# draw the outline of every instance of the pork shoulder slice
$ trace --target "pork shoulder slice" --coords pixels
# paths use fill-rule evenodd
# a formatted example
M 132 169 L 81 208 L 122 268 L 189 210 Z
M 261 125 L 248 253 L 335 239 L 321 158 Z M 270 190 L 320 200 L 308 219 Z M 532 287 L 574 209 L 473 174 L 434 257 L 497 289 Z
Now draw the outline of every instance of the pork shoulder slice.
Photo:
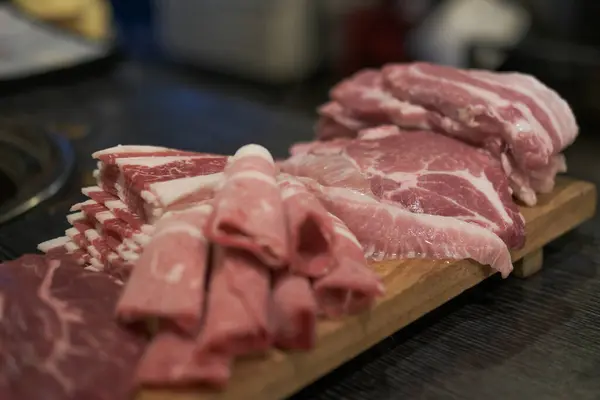
M 499 162 L 485 152 L 454 139 L 428 131 L 402 131 L 394 126 L 382 126 L 362 131 L 356 140 L 342 139 L 329 142 L 316 142 L 311 146 L 305 145 L 303 150 L 279 165 L 282 170 L 293 175 L 309 177 L 328 187 L 350 188 L 356 191 L 399 206 L 408 212 L 450 217 L 486 228 L 500 236 L 510 248 L 520 248 L 525 240 L 524 221 L 517 206 L 513 202 L 506 177 Z
M 329 211 L 341 219 L 362 245 L 367 258 L 376 261 L 399 259 L 424 258 L 438 260 L 451 260 L 472 259 L 483 265 L 489 265 L 504 277 L 508 276 L 513 268 L 509 251 L 505 243 L 495 234 L 489 230 L 476 224 L 469 223 L 453 217 L 410 212 L 401 205 L 387 200 L 381 200 L 343 187 L 325 187 L 313 181 L 304 181 L 317 195 Z
M 204 235 L 205 222 L 213 208 L 206 204 L 175 213 L 165 215 L 156 225 L 155 233 L 137 261 L 117 306 L 117 315 L 121 320 L 130 321 L 152 318 L 157 318 L 170 321 L 189 334 L 194 334 L 200 325 L 203 309 L 209 245 Z
M 272 334 L 268 315 L 270 304 L 270 277 L 269 270 L 253 255 L 244 251 L 219 246 L 215 246 L 212 268 L 208 291 L 208 298 L 205 321 L 198 337 L 198 346 L 196 350 L 198 358 L 214 352 L 232 355 L 242 355 L 266 351 L 272 343 Z
M 230 160 L 226 168 L 222 187 L 218 190 L 213 201 L 214 210 L 207 226 L 207 236 L 215 243 L 223 246 L 232 247 L 249 251 L 269 267 L 281 268 L 287 265 L 290 257 L 288 245 L 288 238 L 283 205 L 276 179 L 276 166 L 270 153 L 262 146 L 252 144 L 241 147 Z

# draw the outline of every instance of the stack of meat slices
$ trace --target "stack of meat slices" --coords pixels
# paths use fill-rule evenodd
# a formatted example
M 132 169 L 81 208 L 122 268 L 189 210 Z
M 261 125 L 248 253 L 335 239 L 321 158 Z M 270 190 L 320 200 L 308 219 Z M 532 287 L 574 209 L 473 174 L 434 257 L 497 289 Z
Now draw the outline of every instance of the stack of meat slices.
M 547 193 L 553 189 L 556 174 L 567 170 L 565 160 L 561 152 L 574 141 L 578 133 L 578 127 L 571 109 L 559 95 L 532 76 L 516 73 L 499 73 L 477 70 L 465 70 L 423 63 L 389 65 L 379 70 L 370 69 L 362 71 L 336 85 L 330 92 L 331 101 L 319 107 L 320 120 L 317 127 L 317 136 L 321 141 L 341 137 L 355 137 L 360 130 L 385 124 L 394 124 L 405 129 L 432 130 L 458 139 L 486 150 L 501 162 L 515 197 L 530 207 L 537 203 L 537 193 Z
M 69 254 L 87 268 L 105 271 L 124 280 L 125 287 L 115 313 L 122 322 L 153 321 L 155 335 L 139 363 L 136 375 L 138 385 L 180 386 L 199 383 L 222 388 L 229 380 L 231 363 L 236 357 L 263 352 L 274 346 L 283 349 L 311 349 L 315 344 L 316 321 L 319 315 L 334 318 L 367 310 L 384 290 L 378 276 L 368 267 L 361 244 L 342 221 L 328 212 L 313 193 L 297 178 L 280 172 L 268 150 L 258 145 L 246 145 L 229 157 L 144 146 L 120 146 L 93 154 L 98 160 L 98 187 L 83 189 L 90 199 L 73 207 L 74 213 L 67 217 L 73 226 L 65 236 L 40 244 L 40 249 L 52 256 Z
M 93 270 L 104 271 L 122 279 L 126 278 L 154 231 L 153 223 L 167 210 L 176 209 L 211 198 L 216 184 L 220 181 L 228 157 L 217 155 L 189 152 L 153 146 L 119 146 L 93 153 L 98 162 L 98 169 L 93 173 L 97 178 L 98 186 L 83 188 L 82 193 L 90 199 L 73 205 L 67 219 L 72 226 L 66 231 L 64 236 L 41 243 L 38 247 L 42 252 L 51 254 L 64 253 L 71 254 L 75 261 Z

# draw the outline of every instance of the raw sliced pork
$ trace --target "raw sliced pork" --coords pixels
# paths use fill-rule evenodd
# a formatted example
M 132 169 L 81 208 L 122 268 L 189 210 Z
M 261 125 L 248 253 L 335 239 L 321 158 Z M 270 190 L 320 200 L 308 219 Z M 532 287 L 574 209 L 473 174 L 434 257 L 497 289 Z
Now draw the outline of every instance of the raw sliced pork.
M 312 187 L 330 212 L 342 219 L 357 237 L 370 257 L 379 260 L 390 258 L 412 258 L 455 259 L 472 258 L 483 264 L 491 265 L 506 275 L 512 270 L 508 249 L 499 236 L 511 247 L 523 246 L 524 238 L 524 221 L 516 206 L 512 201 L 505 176 L 499 164 L 487 154 L 453 139 L 425 131 L 400 131 L 395 127 L 383 127 L 363 131 L 360 140 L 339 140 L 335 143 L 316 144 L 306 153 L 299 153 L 280 165 L 285 172 L 315 179 L 320 185 Z
M 292 273 L 289 270 L 275 273 L 272 298 L 272 316 L 274 327 L 274 342 L 277 347 L 284 349 L 301 349 L 308 350 L 314 348 L 316 337 L 317 305 L 310 280 L 306 277 Z
M 63 259 L 49 260 L 41 255 L 29 255 L 0 265 L 0 337 L 2 341 L 2 352 L 0 356 L 0 399 L 125 400 L 130 398 L 135 367 L 145 345 L 145 338 L 121 327 L 114 318 L 114 308 L 122 287 L 107 275 L 85 270 L 80 266 Z
M 299 180 L 288 174 L 280 174 L 277 178 L 284 206 L 285 215 L 287 222 L 288 234 L 291 254 L 289 267 L 292 272 L 313 278 L 324 276 L 335 264 L 335 259 L 333 254 L 334 228 L 333 221 L 325 209 L 314 195 Z
M 212 209 L 211 205 L 205 204 L 178 212 L 167 214 L 157 223 L 154 236 L 145 248 L 135 266 L 117 306 L 117 315 L 121 320 L 128 321 L 153 318 L 168 320 L 176 325 L 182 330 L 193 335 L 199 327 L 203 311 L 205 285 L 208 266 L 209 245 L 204 235 L 205 223 Z
M 221 353 L 204 354 L 201 358 L 195 355 L 196 343 L 192 338 L 186 337 L 170 331 L 162 331 L 155 336 L 144 354 L 137 367 L 135 380 L 138 385 L 149 387 L 188 387 L 192 385 L 204 384 L 216 388 L 223 388 L 229 380 L 231 373 L 231 357 Z
M 500 141 L 507 145 L 517 164 L 527 169 L 535 169 L 542 168 L 550 164 L 552 156 L 559 153 L 575 139 L 578 129 L 573 113 L 562 98 L 533 77 L 515 73 L 504 74 L 475 70 L 462 70 L 450 67 L 423 63 L 388 65 L 382 69 L 385 84 L 396 98 L 436 111 L 471 129 L 471 138 L 473 142 Z
M 336 238 L 334 252 L 336 260 L 336 268 L 326 275 L 315 281 L 314 286 L 315 295 L 321 312 L 331 318 L 337 318 L 346 315 L 359 313 L 368 309 L 378 297 L 384 294 L 384 287 L 379 278 L 367 264 L 362 248 L 357 239 L 340 219 L 330 214 L 330 216 L 334 222 Z
M 384 126 L 363 131 L 359 140 L 340 140 L 333 142 L 314 143 L 312 147 L 305 147 L 306 152 L 298 154 L 281 164 L 281 168 L 292 174 L 313 178 L 325 186 L 346 187 L 398 204 L 410 212 L 452 217 L 487 228 L 502 238 L 510 248 L 518 248 L 524 244 L 524 221 L 510 195 L 506 178 L 499 163 L 484 152 L 453 139 L 427 131 L 401 131 L 393 126 Z
M 222 246 L 233 247 L 249 251 L 267 265 L 274 268 L 283 268 L 289 261 L 288 238 L 284 211 L 282 201 L 276 179 L 276 167 L 271 154 L 262 146 L 252 144 L 241 147 L 230 160 L 227 166 L 222 186 L 217 192 L 213 201 L 214 209 L 207 226 L 207 235 L 211 241 Z
M 220 353 L 235 356 L 265 351 L 270 347 L 272 340 L 272 333 L 268 316 L 270 297 L 270 281 L 269 270 L 252 255 L 245 251 L 215 246 L 211 276 L 208 291 L 208 300 L 204 324 L 198 338 L 198 345 L 196 349 L 197 356 L 199 360 L 207 354 Z

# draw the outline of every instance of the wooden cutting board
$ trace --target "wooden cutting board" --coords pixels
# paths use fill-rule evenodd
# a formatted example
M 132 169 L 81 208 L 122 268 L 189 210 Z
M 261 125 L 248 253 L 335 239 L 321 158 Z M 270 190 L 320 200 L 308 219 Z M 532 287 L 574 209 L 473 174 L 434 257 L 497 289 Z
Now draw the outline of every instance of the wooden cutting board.
M 388 292 L 368 313 L 335 321 L 329 320 L 320 322 L 318 326 L 318 345 L 313 351 L 302 353 L 289 353 L 273 350 L 264 357 L 240 360 L 236 363 L 232 380 L 224 392 L 212 392 L 198 389 L 183 392 L 148 390 L 139 394 L 137 400 L 183 400 L 282 399 L 292 394 L 403 327 L 489 277 L 492 273 L 491 269 L 469 260 L 455 261 L 408 260 L 376 263 L 371 266 L 382 276 Z M 553 193 L 540 196 L 538 206 L 521 209 L 526 221 L 527 240 L 524 248 L 512 253 L 516 276 L 526 277 L 541 269 L 543 259 L 542 250 L 544 245 L 593 217 L 596 207 L 596 187 L 591 183 L 560 177 Z

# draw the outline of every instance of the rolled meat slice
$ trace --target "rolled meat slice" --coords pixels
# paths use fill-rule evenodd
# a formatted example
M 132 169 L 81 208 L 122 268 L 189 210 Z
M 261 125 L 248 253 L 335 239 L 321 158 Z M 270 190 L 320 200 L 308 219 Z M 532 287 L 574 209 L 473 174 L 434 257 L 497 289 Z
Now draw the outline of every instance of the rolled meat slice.
M 262 146 L 252 144 L 241 147 L 230 160 L 224 172 L 223 185 L 214 197 L 214 210 L 207 227 L 207 236 L 214 242 L 220 245 L 249 251 L 267 265 L 274 268 L 284 267 L 289 261 L 288 241 L 282 201 L 275 177 L 277 169 L 271 154 Z
M 313 278 L 321 277 L 326 274 L 334 267 L 336 262 L 333 252 L 333 244 L 335 235 L 333 221 L 329 214 L 313 193 L 309 191 L 301 181 L 288 174 L 280 174 L 277 179 L 281 192 L 287 224 L 290 249 L 290 268 L 292 272 Z
M 195 334 L 200 324 L 203 309 L 205 284 L 207 269 L 207 260 L 209 245 L 204 235 L 204 225 L 212 209 L 210 205 L 205 204 L 167 215 L 157 223 L 154 235 L 137 262 L 117 307 L 117 315 L 121 320 L 129 321 L 150 318 L 157 318 L 172 322 L 185 332 Z
M 217 352 L 232 355 L 241 355 L 262 352 L 268 349 L 271 344 L 271 330 L 269 324 L 268 316 L 270 297 L 270 281 L 269 270 L 252 255 L 244 251 L 219 246 L 215 246 L 212 269 L 208 292 L 208 300 L 205 319 L 202 330 L 198 337 L 198 345 L 196 352 L 198 357 Z
M 294 274 L 288 271 L 284 271 L 275 274 L 273 289 L 272 314 L 274 329 L 274 344 L 281 349 L 290 349 L 309 350 L 315 346 L 316 336 L 316 321 L 318 308 L 310 282 L 307 277 Z
M 359 313 L 369 308 L 378 296 L 383 295 L 385 288 L 376 273 L 370 269 L 364 256 L 362 247 L 356 238 L 341 220 L 330 214 L 334 221 L 336 234 L 335 249 L 335 254 L 338 266 L 330 273 L 314 282 L 315 295 L 321 311 L 330 318 L 336 318 L 348 314 Z
M 217 388 L 224 388 L 231 375 L 231 357 L 220 353 L 205 354 L 201 357 L 196 357 L 194 352 L 197 344 L 193 339 L 168 331 L 162 331 L 155 336 L 138 364 L 135 377 L 136 384 L 140 386 L 162 386 L 177 387 L 201 384 Z

